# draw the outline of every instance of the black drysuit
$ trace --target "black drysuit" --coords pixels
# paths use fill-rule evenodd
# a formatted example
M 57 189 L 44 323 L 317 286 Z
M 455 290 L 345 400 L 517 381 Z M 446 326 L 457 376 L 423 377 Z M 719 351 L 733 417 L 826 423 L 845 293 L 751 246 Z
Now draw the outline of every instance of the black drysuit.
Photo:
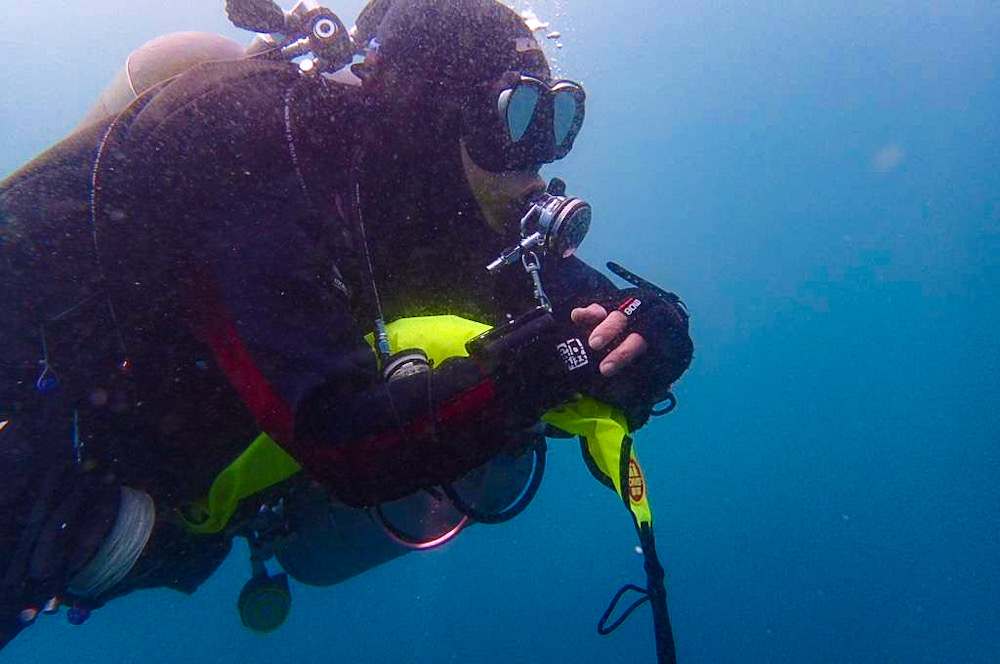
M 0 185 L 1 271 L 7 297 L 2 324 L 0 406 L 6 426 L 0 433 L 0 566 L 4 596 L 0 597 L 0 635 L 19 606 L 61 590 L 100 544 L 115 519 L 120 484 L 146 490 L 164 511 L 203 496 L 214 477 L 265 429 L 337 497 L 352 505 L 372 504 L 455 478 L 488 459 L 507 442 L 511 431 L 567 395 L 561 386 L 536 386 L 523 395 L 469 358 L 444 362 L 427 378 L 406 379 L 389 387 L 379 380 L 375 356 L 362 337 L 374 323 L 372 281 L 358 235 L 363 218 L 386 319 L 448 312 L 495 325 L 532 307 L 531 285 L 519 269 L 494 278 L 483 268 L 510 241 L 489 231 L 458 169 L 457 140 L 420 147 L 398 127 L 377 124 L 359 90 L 302 75 L 294 65 L 245 61 L 202 65 L 145 95 L 118 116 L 82 130 L 46 152 Z M 647 365 L 646 375 L 620 378 L 619 403 L 641 423 L 651 404 L 687 366 L 691 353 L 685 316 L 679 313 L 655 343 L 660 361 Z M 575 258 L 546 264 L 543 276 L 558 317 L 567 323 L 571 307 L 622 299 L 610 281 Z M 190 576 L 172 574 L 173 586 L 192 592 L 226 553 L 223 541 Z

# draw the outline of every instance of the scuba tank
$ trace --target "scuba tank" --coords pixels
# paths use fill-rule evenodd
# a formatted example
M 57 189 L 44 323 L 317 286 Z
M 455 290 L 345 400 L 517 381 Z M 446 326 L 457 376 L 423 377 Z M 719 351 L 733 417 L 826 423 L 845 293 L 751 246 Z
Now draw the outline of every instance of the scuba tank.
M 246 56 L 245 48 L 233 40 L 216 34 L 203 32 L 181 32 L 165 35 L 151 40 L 129 55 L 124 66 L 108 85 L 76 128 L 79 129 L 122 111 L 143 93 L 157 84 L 182 73 L 199 64 L 210 61 L 237 60 Z
M 80 129 L 123 110 L 147 90 L 202 63 L 257 57 L 290 61 L 298 58 L 303 71 L 313 71 L 347 84 L 361 83 L 347 67 L 354 55 L 364 48 L 388 8 L 389 0 L 373 0 L 362 10 L 353 29 L 347 30 L 335 13 L 311 0 L 302 0 L 288 13 L 270 0 L 227 0 L 226 9 L 231 21 L 238 27 L 255 33 L 255 37 L 247 48 L 232 39 L 208 32 L 179 32 L 160 36 L 142 45 L 128 56 L 125 63 L 75 129 Z

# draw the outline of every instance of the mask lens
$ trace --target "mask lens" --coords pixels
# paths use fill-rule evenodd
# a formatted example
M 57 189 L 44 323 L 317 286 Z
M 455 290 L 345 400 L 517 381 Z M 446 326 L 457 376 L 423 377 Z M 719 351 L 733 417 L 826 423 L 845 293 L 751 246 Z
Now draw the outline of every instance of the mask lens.
M 563 146 L 570 137 L 578 111 L 578 102 L 576 96 L 569 90 L 555 92 L 553 100 L 553 134 L 556 146 Z
M 516 143 L 521 140 L 531 124 L 536 109 L 538 105 L 539 93 L 534 87 L 522 84 L 506 92 L 500 102 L 506 101 L 506 120 L 511 142 Z

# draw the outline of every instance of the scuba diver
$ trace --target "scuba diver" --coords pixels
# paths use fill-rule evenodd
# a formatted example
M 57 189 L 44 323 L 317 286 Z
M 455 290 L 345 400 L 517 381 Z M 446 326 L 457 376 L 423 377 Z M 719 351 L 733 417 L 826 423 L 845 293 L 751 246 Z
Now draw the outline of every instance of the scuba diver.
M 234 23 L 264 35 L 245 57 L 205 62 L 135 90 L 123 109 L 115 105 L 0 183 L 0 269 L 8 293 L 1 346 L 0 409 L 0 648 L 43 613 L 68 605 L 70 621 L 80 622 L 107 601 L 141 588 L 168 587 L 191 593 L 219 567 L 237 533 L 260 544 L 254 578 L 264 585 L 268 515 L 283 510 L 280 498 L 331 501 L 345 510 L 377 509 L 457 484 L 503 456 L 517 460 L 536 447 L 543 415 L 585 394 L 621 410 L 631 432 L 642 426 L 692 360 L 687 313 L 677 297 L 622 271 L 636 287 L 622 289 L 573 255 L 590 224 L 591 207 L 557 180 L 542 182 L 538 168 L 568 155 L 584 120 L 585 93 L 577 82 L 554 79 L 533 33 L 516 13 L 494 0 L 373 0 L 349 32 L 331 11 L 305 4 L 288 14 L 268 1 L 227 2 Z M 291 486 L 264 482 L 260 494 L 218 519 L 204 497 L 263 434 L 273 462 L 302 471 Z M 398 323 L 442 314 L 477 323 L 463 352 L 439 357 L 393 338 Z

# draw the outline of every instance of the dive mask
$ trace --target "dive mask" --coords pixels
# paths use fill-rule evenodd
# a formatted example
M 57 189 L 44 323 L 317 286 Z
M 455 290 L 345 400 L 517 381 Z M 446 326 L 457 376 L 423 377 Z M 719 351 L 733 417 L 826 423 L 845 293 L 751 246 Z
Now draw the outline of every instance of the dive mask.
M 465 118 L 470 157 L 483 169 L 494 172 L 513 170 L 530 170 L 562 158 L 570 151 L 583 123 L 585 112 L 585 92 L 580 84 L 566 80 L 556 80 L 550 84 L 538 78 L 508 71 L 498 82 L 483 86 L 482 95 L 473 101 Z

